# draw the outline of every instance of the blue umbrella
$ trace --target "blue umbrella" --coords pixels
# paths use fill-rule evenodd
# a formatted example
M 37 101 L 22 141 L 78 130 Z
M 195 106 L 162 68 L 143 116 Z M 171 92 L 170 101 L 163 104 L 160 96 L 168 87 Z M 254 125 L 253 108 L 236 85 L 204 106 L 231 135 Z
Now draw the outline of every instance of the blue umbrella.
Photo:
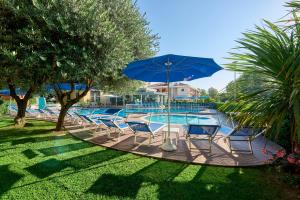
M 57 83 L 53 84 L 49 84 L 45 86 L 46 90 L 50 91 L 53 90 L 54 90 L 54 86 L 58 87 L 61 90 L 67 91 L 71 90 L 71 84 L 69 83 Z M 74 90 L 83 90 L 87 87 L 85 86 L 87 85 L 79 83 L 75 83 Z
M 142 60 L 135 61 L 129 64 L 123 71 L 124 74 L 130 78 L 143 81 L 150 82 L 166 82 L 168 85 L 168 136 L 166 142 L 162 145 L 162 149 L 167 151 L 171 151 L 176 150 L 176 146 L 172 144 L 170 137 L 170 86 L 169 82 L 184 81 L 188 81 L 204 77 L 207 77 L 222 69 L 213 59 L 177 55 L 167 54 L 169 55 L 160 56 Z
M 2 95 L 9 96 L 10 94 L 10 90 L 8 89 L 2 89 L 4 90 L 0 90 L 0 95 Z M 25 92 L 23 91 L 19 88 L 16 89 L 16 94 L 19 95 L 25 95 Z

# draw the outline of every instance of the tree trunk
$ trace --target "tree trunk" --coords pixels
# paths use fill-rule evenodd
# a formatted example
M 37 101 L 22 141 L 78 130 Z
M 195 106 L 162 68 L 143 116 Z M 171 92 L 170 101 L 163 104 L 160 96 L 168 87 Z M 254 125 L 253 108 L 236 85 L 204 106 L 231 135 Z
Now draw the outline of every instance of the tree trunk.
M 14 122 L 16 126 L 20 127 L 24 127 L 26 123 L 25 117 L 27 105 L 28 99 L 21 99 L 17 100 L 17 105 L 18 109 L 17 114 L 14 119 Z
M 68 110 L 72 105 L 68 105 L 68 102 L 66 105 L 62 105 L 61 103 L 61 109 L 59 114 L 58 121 L 57 121 L 55 130 L 57 131 L 61 131 L 63 126 L 64 126 L 64 120 Z
M 24 127 L 25 123 L 26 123 L 25 116 L 28 101 L 31 97 L 31 96 L 35 90 L 35 86 L 30 86 L 23 98 L 21 98 L 17 95 L 15 86 L 9 78 L 7 81 L 10 92 L 10 96 L 16 101 L 18 109 L 16 117 L 14 119 L 15 125 L 20 127 Z
M 64 123 L 64 119 L 69 109 L 70 108 L 75 104 L 79 102 L 81 98 L 82 98 L 87 94 L 91 87 L 92 83 L 92 81 L 91 80 L 87 80 L 87 85 L 83 92 L 77 96 L 73 99 L 66 100 L 65 98 L 69 95 L 73 94 L 72 93 L 75 89 L 75 85 L 74 81 L 72 81 L 70 82 L 71 88 L 71 90 L 67 92 L 63 91 L 57 86 L 54 83 L 54 89 L 56 93 L 57 97 L 58 100 L 61 106 L 61 108 L 60 112 L 56 126 L 55 131 L 61 131 L 63 127 Z

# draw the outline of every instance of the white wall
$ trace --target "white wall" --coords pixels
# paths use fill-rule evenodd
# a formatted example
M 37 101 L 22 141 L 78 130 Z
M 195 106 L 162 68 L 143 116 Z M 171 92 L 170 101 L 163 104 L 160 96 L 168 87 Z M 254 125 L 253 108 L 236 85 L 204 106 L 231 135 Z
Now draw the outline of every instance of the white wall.
M 190 89 L 189 88 L 185 88 L 181 87 L 180 88 L 176 88 L 177 90 L 177 95 L 180 96 L 189 96 L 190 92 L 189 94 Z M 182 91 L 183 90 L 185 91 Z

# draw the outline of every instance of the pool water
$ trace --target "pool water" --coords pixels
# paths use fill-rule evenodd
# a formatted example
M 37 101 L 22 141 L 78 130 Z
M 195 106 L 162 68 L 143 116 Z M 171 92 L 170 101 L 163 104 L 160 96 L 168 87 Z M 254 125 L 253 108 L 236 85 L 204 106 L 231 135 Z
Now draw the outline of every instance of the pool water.
M 218 120 L 210 116 L 190 116 L 175 114 L 171 114 L 170 119 L 170 123 L 173 124 L 180 124 L 184 125 L 188 123 L 189 124 L 200 124 L 211 125 L 218 124 Z M 150 116 L 144 118 L 147 120 L 152 122 L 167 123 L 167 117 L 166 113 L 162 110 L 157 110 L 157 109 L 152 113 L 158 113 L 153 116 L 152 115 L 150 120 Z M 86 108 L 82 109 L 78 109 L 77 112 L 80 114 L 86 115 L 95 114 L 103 114 L 107 108 Z M 129 113 L 140 113 L 142 111 L 140 110 L 135 110 L 133 109 L 129 111 L 131 112 L 126 111 Z M 119 114 L 120 117 L 126 117 L 126 113 L 123 109 Z M 152 112 L 148 110 L 145 110 L 145 114 L 146 113 Z
M 127 114 L 138 113 L 166 113 L 166 110 L 160 109 L 129 109 L 125 110 L 124 108 L 119 114 L 119 116 L 124 117 L 128 116 L 127 115 Z M 82 115 L 99 114 L 103 114 L 107 108 L 84 108 L 80 109 L 77 109 L 77 111 L 75 111 Z M 190 111 L 175 109 L 174 109 L 169 110 L 173 113 L 185 113 Z M 198 109 L 198 110 L 194 112 L 199 112 L 202 110 Z
M 218 122 L 215 118 L 211 117 L 195 116 L 175 115 L 171 114 L 173 115 L 170 115 L 170 123 L 173 124 L 182 124 L 184 125 L 189 124 L 193 124 L 210 125 L 217 125 L 218 123 Z M 153 122 L 167 123 L 167 115 L 165 114 L 161 114 L 163 115 L 157 115 L 145 117 L 146 120 Z

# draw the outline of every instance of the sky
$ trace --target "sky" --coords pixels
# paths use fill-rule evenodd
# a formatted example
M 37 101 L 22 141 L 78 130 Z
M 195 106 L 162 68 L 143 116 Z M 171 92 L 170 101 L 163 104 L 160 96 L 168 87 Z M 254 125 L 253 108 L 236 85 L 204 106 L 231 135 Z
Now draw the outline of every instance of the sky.
M 137 3 L 141 13 L 146 13 L 146 18 L 150 23 L 150 27 L 153 33 L 157 33 L 161 37 L 159 41 L 160 45 L 160 49 L 157 55 L 172 54 L 212 58 L 220 65 L 224 68 L 223 64 L 228 63 L 229 52 L 233 50 L 237 45 L 236 40 L 242 38 L 242 33 L 248 30 L 254 30 L 255 25 L 262 25 L 264 19 L 275 22 L 287 14 L 288 8 L 284 7 L 286 0 L 138 0 Z M 225 70 L 221 70 L 210 77 L 193 80 L 188 83 L 195 87 L 206 89 L 213 87 L 222 90 L 228 83 L 234 79 L 234 73 Z

